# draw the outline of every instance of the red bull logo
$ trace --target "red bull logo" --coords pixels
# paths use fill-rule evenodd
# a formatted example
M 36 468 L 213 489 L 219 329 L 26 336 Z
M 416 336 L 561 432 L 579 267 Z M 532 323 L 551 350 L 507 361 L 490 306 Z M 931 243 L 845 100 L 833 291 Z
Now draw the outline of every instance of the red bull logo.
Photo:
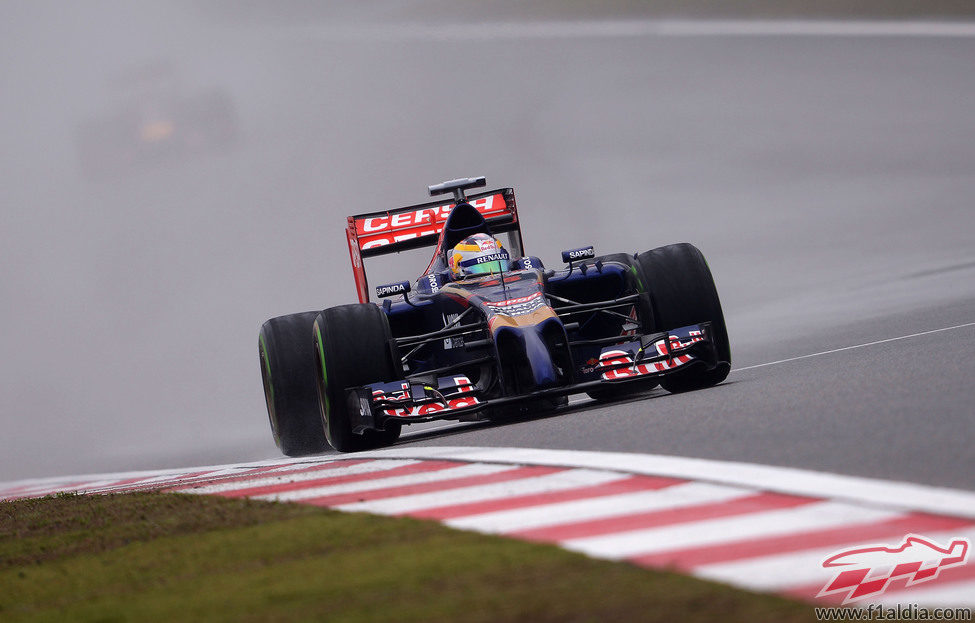
M 417 405 L 410 402 L 410 387 L 408 383 L 402 383 L 399 391 L 391 391 L 387 392 L 377 389 L 373 391 L 373 400 L 381 400 L 389 402 L 401 402 L 405 403 L 403 407 L 387 408 L 383 410 L 386 415 L 397 417 L 404 417 L 425 416 L 476 405 L 480 403 L 474 392 L 474 386 L 468 378 L 462 374 L 451 378 L 451 382 L 442 382 L 446 380 L 441 378 L 443 391 L 451 396 L 440 402 L 433 402 Z
M 890 547 L 882 545 L 863 546 L 834 553 L 822 562 L 822 567 L 837 570 L 836 575 L 818 592 L 817 597 L 845 593 L 843 604 L 882 594 L 894 579 L 907 578 L 906 586 L 934 580 L 942 570 L 966 564 L 970 543 L 968 539 L 955 538 L 947 546 L 943 546 L 923 536 L 908 534 L 900 546 Z

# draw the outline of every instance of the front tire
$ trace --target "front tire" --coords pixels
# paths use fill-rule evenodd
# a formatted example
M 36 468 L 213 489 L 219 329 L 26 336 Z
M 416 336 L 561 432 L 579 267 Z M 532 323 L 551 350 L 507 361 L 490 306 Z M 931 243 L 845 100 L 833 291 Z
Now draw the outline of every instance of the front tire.
M 392 381 L 403 377 L 401 368 L 390 347 L 391 333 L 387 317 L 379 307 L 373 304 L 352 304 L 330 308 L 320 313 L 314 321 L 312 329 L 317 374 L 320 426 L 329 444 L 339 452 L 351 452 L 391 445 L 400 436 L 401 424 L 397 422 L 386 422 L 384 430 L 368 430 L 363 434 L 353 433 L 346 393 L 347 388 L 373 383 Z
M 264 323 L 259 334 L 259 351 L 261 370 L 270 425 L 276 445 L 286 456 L 301 456 L 325 451 L 327 445 L 320 421 L 317 388 L 317 372 L 315 364 L 315 353 L 310 338 L 312 325 L 319 312 L 305 312 L 273 318 Z
M 657 248 L 638 255 L 637 260 L 646 280 L 646 285 L 650 293 L 657 330 L 664 331 L 704 322 L 711 322 L 718 363 L 712 370 L 701 370 L 699 365 L 662 377 L 660 383 L 663 388 L 673 393 L 705 388 L 721 382 L 729 375 L 731 361 L 730 344 L 720 302 L 709 267 L 701 251 L 689 243 L 681 243 Z

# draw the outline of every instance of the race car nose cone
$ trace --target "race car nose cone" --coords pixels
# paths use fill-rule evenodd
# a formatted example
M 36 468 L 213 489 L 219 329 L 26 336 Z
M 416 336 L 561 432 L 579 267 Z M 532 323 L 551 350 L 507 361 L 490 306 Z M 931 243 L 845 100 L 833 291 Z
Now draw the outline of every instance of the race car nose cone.
M 536 327 L 519 330 L 515 330 L 524 347 L 525 355 L 525 361 L 522 365 L 526 366 L 530 371 L 534 385 L 534 389 L 543 389 L 557 385 L 558 378 L 551 355 L 548 350 Z

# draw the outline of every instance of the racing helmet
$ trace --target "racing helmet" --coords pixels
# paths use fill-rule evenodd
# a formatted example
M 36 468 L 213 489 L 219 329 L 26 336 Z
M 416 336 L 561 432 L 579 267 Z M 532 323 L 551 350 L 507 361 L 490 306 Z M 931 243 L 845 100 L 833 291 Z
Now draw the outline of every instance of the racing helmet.
M 504 248 L 500 241 L 488 234 L 478 233 L 464 239 L 448 252 L 448 262 L 452 277 L 456 279 L 462 279 L 467 277 L 508 271 L 510 264 L 509 254 Z

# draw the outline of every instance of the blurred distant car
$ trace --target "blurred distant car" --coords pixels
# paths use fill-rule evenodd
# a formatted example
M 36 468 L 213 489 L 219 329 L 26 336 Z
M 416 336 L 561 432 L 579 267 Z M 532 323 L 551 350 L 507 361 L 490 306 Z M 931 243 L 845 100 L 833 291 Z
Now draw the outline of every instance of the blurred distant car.
M 116 86 L 119 103 L 106 112 L 81 124 L 78 133 L 78 145 L 82 168 L 88 176 L 97 177 L 129 173 L 165 161 L 176 160 L 200 153 L 225 151 L 235 143 L 238 133 L 237 116 L 233 102 L 226 91 L 216 87 L 192 88 L 182 83 L 168 66 L 157 65 L 136 70 L 120 78 Z

